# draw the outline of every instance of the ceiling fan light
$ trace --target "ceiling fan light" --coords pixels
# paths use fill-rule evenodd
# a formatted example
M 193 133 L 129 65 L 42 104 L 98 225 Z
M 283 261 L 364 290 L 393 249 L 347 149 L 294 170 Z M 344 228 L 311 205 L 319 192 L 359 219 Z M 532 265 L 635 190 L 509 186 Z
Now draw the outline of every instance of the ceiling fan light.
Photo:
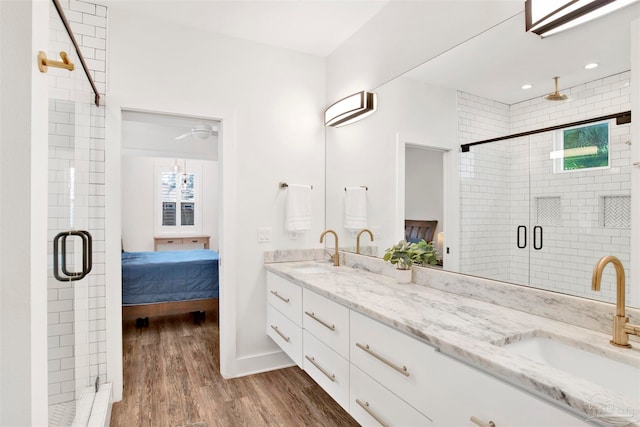
M 372 114 L 376 110 L 377 104 L 377 94 L 370 92 L 362 91 L 346 97 L 334 103 L 325 110 L 324 117 L 326 126 L 338 127 L 349 124 L 362 119 Z

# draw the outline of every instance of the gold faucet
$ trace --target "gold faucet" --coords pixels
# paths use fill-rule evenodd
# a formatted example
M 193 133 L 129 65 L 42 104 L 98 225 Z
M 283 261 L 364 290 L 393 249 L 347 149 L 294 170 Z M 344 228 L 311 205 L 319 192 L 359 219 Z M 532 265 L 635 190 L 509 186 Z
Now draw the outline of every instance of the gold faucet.
M 358 233 L 356 241 L 356 254 L 360 254 L 360 238 L 363 233 L 368 233 L 372 242 L 374 241 L 374 237 L 372 233 L 369 229 L 364 228 Z
M 605 256 L 599 260 L 594 269 L 592 277 L 592 290 L 596 291 L 600 291 L 602 274 L 605 267 L 609 262 L 614 265 L 616 273 L 616 291 L 617 295 L 616 302 L 616 312 L 613 323 L 613 339 L 609 342 L 615 346 L 627 348 L 631 348 L 628 338 L 630 334 L 640 336 L 640 325 L 634 325 L 629 323 L 629 319 L 625 314 L 625 277 L 624 268 L 620 260 L 614 256 Z
M 334 266 L 339 266 L 339 262 L 338 243 L 338 237 L 335 231 L 328 229 L 323 232 L 320 237 L 320 243 L 323 243 L 323 240 L 326 234 L 331 233 L 334 235 L 335 245 L 335 250 L 333 258 L 334 264 Z

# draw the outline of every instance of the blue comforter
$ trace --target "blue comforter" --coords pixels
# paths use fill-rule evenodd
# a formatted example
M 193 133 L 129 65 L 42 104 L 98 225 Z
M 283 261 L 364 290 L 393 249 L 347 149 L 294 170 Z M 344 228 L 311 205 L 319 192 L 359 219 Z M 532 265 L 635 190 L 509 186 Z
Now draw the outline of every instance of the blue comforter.
M 144 252 L 122 252 L 122 305 L 133 305 L 214 298 L 219 297 L 218 253 L 210 250 L 186 250 L 182 251 Z

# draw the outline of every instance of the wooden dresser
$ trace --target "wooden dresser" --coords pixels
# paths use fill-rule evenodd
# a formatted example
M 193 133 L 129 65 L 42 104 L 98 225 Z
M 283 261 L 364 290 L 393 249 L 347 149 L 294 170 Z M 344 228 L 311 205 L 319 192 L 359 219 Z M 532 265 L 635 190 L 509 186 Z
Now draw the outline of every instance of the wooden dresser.
M 204 235 L 177 235 L 175 236 L 154 236 L 154 250 L 157 251 L 160 245 L 176 245 L 175 250 L 179 250 L 183 248 L 179 247 L 183 245 L 202 244 L 204 249 L 210 249 L 210 236 Z

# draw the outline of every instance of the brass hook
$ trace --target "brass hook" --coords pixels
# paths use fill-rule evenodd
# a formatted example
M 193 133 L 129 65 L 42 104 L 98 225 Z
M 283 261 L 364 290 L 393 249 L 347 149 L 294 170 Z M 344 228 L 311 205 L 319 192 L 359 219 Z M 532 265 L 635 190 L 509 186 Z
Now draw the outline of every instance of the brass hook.
M 48 60 L 45 51 L 39 51 L 38 58 L 38 65 L 39 69 L 42 73 L 46 73 L 48 69 L 48 66 L 59 68 L 63 68 L 68 70 L 73 71 L 75 67 L 73 63 L 71 63 L 66 52 L 62 51 L 59 54 L 62 60 L 63 61 Z

